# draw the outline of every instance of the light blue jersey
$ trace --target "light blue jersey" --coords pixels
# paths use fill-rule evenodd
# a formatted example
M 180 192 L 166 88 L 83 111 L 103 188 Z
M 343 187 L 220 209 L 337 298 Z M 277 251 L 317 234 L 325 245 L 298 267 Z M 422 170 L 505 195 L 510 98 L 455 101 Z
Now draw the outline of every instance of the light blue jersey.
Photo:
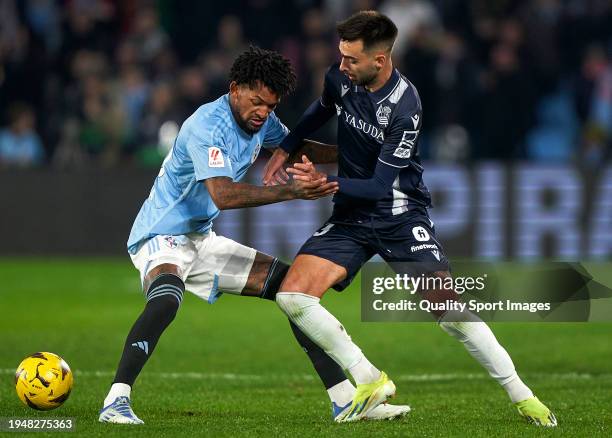
M 212 227 L 212 221 L 218 216 L 219 211 L 202 181 L 212 177 L 229 177 L 236 181 L 240 181 L 258 156 L 261 147 L 277 146 L 289 132 L 275 114 L 271 113 L 259 131 L 252 135 L 248 135 L 239 127 L 234 118 L 229 105 L 229 95 L 226 94 L 215 101 L 201 106 L 184 122 L 175 141 L 174 146 L 164 161 L 150 193 L 140 210 L 132 227 L 127 246 L 130 253 L 135 254 L 143 242 L 156 235 L 181 235 L 194 232 L 205 233 Z

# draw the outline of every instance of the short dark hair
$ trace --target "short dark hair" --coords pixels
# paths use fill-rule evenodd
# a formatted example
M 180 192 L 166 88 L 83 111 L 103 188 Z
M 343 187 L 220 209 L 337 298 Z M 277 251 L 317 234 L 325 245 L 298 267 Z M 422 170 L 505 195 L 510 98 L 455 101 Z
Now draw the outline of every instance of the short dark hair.
M 263 49 L 255 46 L 250 46 L 250 48 L 237 57 L 232 66 L 230 72 L 230 81 L 235 81 L 238 85 L 243 84 L 247 84 L 252 88 L 256 87 L 258 82 L 262 83 L 279 97 L 284 97 L 292 93 L 296 87 L 296 76 L 291 65 L 290 61 L 277 52 Z
M 385 45 L 390 52 L 398 33 L 398 29 L 390 18 L 376 11 L 368 10 L 370 11 L 361 11 L 356 13 L 347 19 L 338 23 L 336 27 L 341 40 L 352 41 L 359 40 L 363 40 L 364 49 L 367 50 L 377 45 Z

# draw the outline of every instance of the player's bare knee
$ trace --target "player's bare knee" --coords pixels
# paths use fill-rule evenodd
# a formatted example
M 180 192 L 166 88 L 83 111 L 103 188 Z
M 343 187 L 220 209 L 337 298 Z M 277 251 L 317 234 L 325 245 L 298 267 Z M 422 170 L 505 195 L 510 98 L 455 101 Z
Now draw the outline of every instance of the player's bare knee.
M 181 278 L 181 271 L 179 266 L 172 264 L 168 263 L 164 263 L 154 267 L 147 273 L 144 279 L 143 286 L 143 290 L 146 294 L 157 277 L 164 274 L 170 274 L 175 276 Z
M 323 296 L 329 288 L 341 281 L 346 275 L 339 274 L 315 275 L 303 273 L 301 274 L 299 270 L 293 270 L 293 266 L 292 266 L 282 283 L 279 291 L 288 292 L 297 292 L 319 298 Z
M 306 278 L 301 278 L 293 273 L 292 273 L 291 268 L 286 275 L 280 287 L 280 291 L 294 292 L 298 292 L 307 294 L 309 289 L 312 285 L 310 281 Z

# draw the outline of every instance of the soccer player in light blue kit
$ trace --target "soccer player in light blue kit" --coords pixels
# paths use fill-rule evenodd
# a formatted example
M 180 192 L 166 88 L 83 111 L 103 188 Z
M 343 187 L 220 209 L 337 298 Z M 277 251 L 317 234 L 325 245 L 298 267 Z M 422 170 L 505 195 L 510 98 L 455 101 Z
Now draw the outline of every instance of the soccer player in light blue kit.
M 172 150 L 163 163 L 149 196 L 145 201 L 133 225 L 128 242 L 128 251 L 140 275 L 147 302 L 143 311 L 128 334 L 115 378 L 98 417 L 101 422 L 132 424 L 144 423 L 134 413 L 130 404 L 131 387 L 154 349 L 162 333 L 173 320 L 182 301 L 184 291 L 188 290 L 211 304 L 224 292 L 273 300 L 289 266 L 274 258 L 214 233 L 212 223 L 221 210 L 257 206 L 294 199 L 317 199 L 337 192 L 337 183 L 327 182 L 325 178 L 314 181 L 294 181 L 290 184 L 267 187 L 261 187 L 239 182 L 256 159 L 262 147 L 276 147 L 289 132 L 273 112 L 280 99 L 293 91 L 296 79 L 289 62 L 277 53 L 252 47 L 236 59 L 230 73 L 230 92 L 215 101 L 202 106 L 183 123 Z M 294 335 L 308 355 L 334 403 L 339 392 L 351 398 L 354 389 L 341 368 L 322 350 L 301 332 L 295 325 L 291 324 Z M 299 156 L 307 153 L 317 163 L 333 162 L 336 158 L 336 147 L 305 140 Z M 373 419 L 394 418 L 405 414 L 409 409 L 405 406 L 383 405 L 368 418 Z

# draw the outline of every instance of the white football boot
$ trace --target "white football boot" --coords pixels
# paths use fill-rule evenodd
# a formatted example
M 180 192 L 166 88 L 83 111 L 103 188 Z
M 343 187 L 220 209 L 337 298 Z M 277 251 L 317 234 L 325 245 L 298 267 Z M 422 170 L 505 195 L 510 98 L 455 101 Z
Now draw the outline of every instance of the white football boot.
M 100 410 L 99 418 L 99 422 L 122 424 L 144 424 L 144 422 L 136 416 L 131 407 L 129 398 L 125 396 L 121 396 L 116 398 L 114 402 Z

